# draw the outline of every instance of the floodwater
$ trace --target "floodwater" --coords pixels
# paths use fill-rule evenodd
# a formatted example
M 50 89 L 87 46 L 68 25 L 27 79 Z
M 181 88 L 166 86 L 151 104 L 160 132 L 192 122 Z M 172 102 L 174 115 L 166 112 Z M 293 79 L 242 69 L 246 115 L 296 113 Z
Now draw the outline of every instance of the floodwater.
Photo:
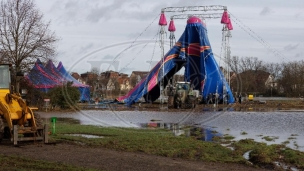
M 68 112 L 64 113 L 60 112 L 40 112 L 40 115 L 46 120 L 50 120 L 51 117 L 57 117 L 62 122 L 71 122 L 69 121 L 78 122 L 84 125 L 93 125 L 117 127 L 127 127 L 142 128 L 148 124 L 152 125 L 159 124 L 164 126 L 170 124 L 169 125 L 192 126 L 199 127 L 219 133 L 220 135 L 224 135 L 228 134 L 236 138 L 233 140 L 237 140 L 249 138 L 259 142 L 264 142 L 268 144 L 279 144 L 284 143 L 289 147 L 302 151 L 304 151 L 304 112 L 299 111 L 289 112 L 288 111 L 258 112 L 214 111 L 203 111 L 199 113 L 188 111 L 173 112 L 163 111 L 115 111 L 85 110 L 75 112 Z M 174 130 L 179 132 L 176 135 L 184 133 L 178 129 Z

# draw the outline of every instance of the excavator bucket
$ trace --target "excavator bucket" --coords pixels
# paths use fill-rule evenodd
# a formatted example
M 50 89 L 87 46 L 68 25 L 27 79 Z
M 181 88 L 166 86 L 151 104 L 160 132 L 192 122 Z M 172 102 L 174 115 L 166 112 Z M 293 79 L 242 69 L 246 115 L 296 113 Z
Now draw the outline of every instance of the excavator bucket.
M 48 127 L 46 123 L 44 126 L 44 127 L 37 128 L 37 130 L 33 130 L 26 128 L 18 128 L 18 126 L 16 125 L 14 125 L 13 130 L 13 136 L 12 140 L 14 144 L 14 145 L 18 145 L 18 142 L 21 141 L 43 141 L 44 143 L 48 143 Z M 29 135 L 30 136 L 25 136 L 25 135 Z

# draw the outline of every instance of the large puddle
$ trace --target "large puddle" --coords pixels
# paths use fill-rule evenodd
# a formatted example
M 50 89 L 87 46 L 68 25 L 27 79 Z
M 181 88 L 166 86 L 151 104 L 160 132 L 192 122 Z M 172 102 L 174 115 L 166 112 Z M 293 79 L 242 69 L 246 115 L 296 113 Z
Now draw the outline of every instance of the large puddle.
M 285 144 L 289 147 L 302 151 L 304 151 L 304 113 L 299 111 L 289 112 L 286 111 L 282 112 L 275 111 L 271 112 L 252 112 L 248 111 L 244 112 L 227 111 L 203 111 L 200 113 L 190 111 L 172 112 L 162 111 L 164 112 L 136 111 L 114 111 L 84 110 L 77 112 L 68 112 L 64 113 L 56 112 L 40 112 L 41 116 L 46 120 L 50 120 L 51 117 L 57 117 L 60 122 L 71 122 L 86 125 L 91 125 L 121 127 L 127 127 L 144 128 L 156 126 L 171 129 L 175 135 L 188 134 L 182 127 L 196 127 L 203 128 L 205 136 L 203 137 L 206 141 L 210 140 L 214 136 L 231 135 L 236 141 L 239 140 L 249 138 L 259 142 L 264 142 L 268 144 Z

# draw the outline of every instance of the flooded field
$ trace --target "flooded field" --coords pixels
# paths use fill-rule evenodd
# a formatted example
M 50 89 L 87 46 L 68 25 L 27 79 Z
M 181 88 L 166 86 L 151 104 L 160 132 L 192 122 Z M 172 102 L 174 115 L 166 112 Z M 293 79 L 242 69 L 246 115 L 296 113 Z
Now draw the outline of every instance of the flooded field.
M 177 112 L 169 112 L 165 111 L 161 112 L 143 111 L 111 111 L 89 110 L 85 110 L 77 112 L 68 112 L 64 113 L 60 112 L 39 112 L 44 119 L 49 121 L 51 117 L 57 117 L 60 122 L 73 122 L 88 125 L 94 125 L 120 127 L 133 127 L 137 128 L 158 127 L 172 129 L 176 135 L 183 134 L 187 134 L 180 128 L 187 127 L 198 127 L 202 128 L 210 134 L 215 133 L 219 136 L 228 135 L 235 138 L 232 140 L 237 140 L 249 138 L 259 142 L 264 142 L 268 144 L 281 144 L 283 143 L 292 148 L 304 151 L 304 113 L 299 111 L 289 112 L 286 111 L 282 112 L 278 111 L 270 112 L 247 112 L 225 111 L 216 111 L 190 112 L 183 111 Z M 210 136 L 205 138 L 210 140 Z

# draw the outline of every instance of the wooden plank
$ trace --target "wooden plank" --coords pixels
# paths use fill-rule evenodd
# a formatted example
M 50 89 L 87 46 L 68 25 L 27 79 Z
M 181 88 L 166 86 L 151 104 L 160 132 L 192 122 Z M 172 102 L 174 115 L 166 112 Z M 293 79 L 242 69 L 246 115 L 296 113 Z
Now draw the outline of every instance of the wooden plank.
M 44 124 L 44 132 L 43 130 L 44 138 L 44 143 L 48 143 L 48 125 L 46 124 Z
M 13 141 L 14 145 L 17 145 L 18 143 L 18 129 L 17 125 L 14 125 L 13 128 Z

